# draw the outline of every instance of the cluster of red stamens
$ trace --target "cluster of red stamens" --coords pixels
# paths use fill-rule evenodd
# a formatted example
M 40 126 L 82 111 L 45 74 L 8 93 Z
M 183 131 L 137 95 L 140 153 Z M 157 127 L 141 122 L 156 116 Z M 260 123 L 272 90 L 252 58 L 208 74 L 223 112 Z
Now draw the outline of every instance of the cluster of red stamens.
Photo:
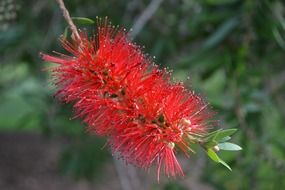
M 107 19 L 98 21 L 98 33 L 90 40 L 84 32 L 80 34 L 81 40 L 62 40 L 63 46 L 71 55 L 60 54 L 57 56 L 43 55 L 43 60 L 58 64 L 50 70 L 54 75 L 55 83 L 59 90 L 57 96 L 66 103 L 74 102 L 75 117 L 81 117 L 87 125 L 87 130 L 102 136 L 106 136 L 113 152 L 117 152 L 127 162 L 143 168 L 148 168 L 156 164 L 158 173 L 163 170 L 167 176 L 184 175 L 180 165 L 176 158 L 176 151 L 180 150 L 188 156 L 191 143 L 190 135 L 204 135 L 209 125 L 209 120 L 212 115 L 208 110 L 206 105 L 199 96 L 195 95 L 192 91 L 186 90 L 181 83 L 170 82 L 171 74 L 165 70 L 161 70 L 153 64 L 150 58 L 143 54 L 140 47 L 134 44 L 129 40 L 126 32 L 107 23 Z

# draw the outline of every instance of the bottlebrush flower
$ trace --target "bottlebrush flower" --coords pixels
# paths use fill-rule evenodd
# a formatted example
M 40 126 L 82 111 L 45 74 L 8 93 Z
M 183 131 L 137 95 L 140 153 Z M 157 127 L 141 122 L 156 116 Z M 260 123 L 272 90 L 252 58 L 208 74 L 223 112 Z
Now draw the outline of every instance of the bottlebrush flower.
M 117 152 L 126 162 L 147 169 L 153 165 L 157 166 L 158 178 L 161 170 L 168 176 L 184 175 L 176 156 L 178 150 L 182 151 L 187 157 L 191 151 L 190 147 L 192 143 L 191 136 L 198 136 L 206 134 L 212 115 L 204 101 L 192 91 L 185 89 L 181 83 L 171 82 L 171 74 L 165 70 L 161 70 L 153 64 L 151 59 L 142 52 L 141 48 L 130 41 L 126 32 L 107 23 L 107 19 L 98 21 L 97 34 L 92 38 L 88 38 L 86 34 L 81 32 L 81 41 L 75 40 L 69 41 L 62 39 L 63 47 L 70 53 L 69 55 L 59 54 L 54 56 L 42 54 L 43 60 L 56 63 L 56 67 L 51 68 L 58 91 L 56 95 L 65 103 L 74 102 L 75 118 L 82 118 L 87 125 L 87 131 L 102 136 L 106 136 L 113 152 Z

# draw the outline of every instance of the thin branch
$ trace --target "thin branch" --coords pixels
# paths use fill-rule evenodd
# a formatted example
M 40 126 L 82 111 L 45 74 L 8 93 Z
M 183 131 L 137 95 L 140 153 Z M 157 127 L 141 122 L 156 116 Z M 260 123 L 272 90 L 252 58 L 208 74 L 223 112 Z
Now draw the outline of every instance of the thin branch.
M 59 5 L 59 6 L 63 13 L 63 15 L 69 26 L 75 39 L 76 40 L 81 41 L 80 35 L 79 34 L 77 28 L 73 22 L 68 11 L 65 6 L 63 0 L 56 0 Z
M 133 39 L 137 36 L 147 22 L 153 15 L 159 7 L 163 0 L 152 0 L 151 2 L 142 13 L 138 18 L 134 24 L 132 28 L 132 30 L 129 35 Z

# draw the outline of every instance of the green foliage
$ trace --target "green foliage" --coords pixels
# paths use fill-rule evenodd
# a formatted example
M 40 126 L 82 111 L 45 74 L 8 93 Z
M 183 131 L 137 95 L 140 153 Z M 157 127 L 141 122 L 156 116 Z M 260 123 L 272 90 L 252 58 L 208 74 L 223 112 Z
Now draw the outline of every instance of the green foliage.
M 220 163 L 230 170 L 232 170 L 228 164 L 220 158 L 217 154 L 213 149 L 209 148 L 207 151 L 208 156 L 214 161 Z
M 163 190 L 185 190 L 188 189 L 178 183 L 171 182 L 167 184 L 166 184 Z
M 77 25 L 94 25 L 95 23 L 95 21 L 89 18 L 81 17 L 72 17 L 73 22 Z
M 222 142 L 224 143 L 220 143 L 216 146 L 220 147 L 218 148 L 222 150 L 237 151 L 241 150 L 243 149 L 239 146 L 235 144 L 227 142 Z
M 207 141 L 214 141 L 219 142 L 221 140 L 225 140 L 225 138 L 227 138 L 234 134 L 237 130 L 238 129 L 224 129 L 226 130 L 219 129 L 219 130 L 209 133 L 207 137 Z
M 227 142 L 226 141 L 230 140 L 232 135 L 238 130 L 236 129 L 228 129 L 222 130 L 224 129 L 220 129 L 209 133 L 203 140 L 202 138 L 201 146 L 207 151 L 207 155 L 214 161 L 220 163 L 226 167 L 230 170 L 232 170 L 229 165 L 218 156 L 216 152 L 218 152 L 219 150 L 234 151 L 238 151 L 243 149 L 239 146 L 235 144 Z
M 82 136 L 82 138 L 74 142 L 67 147 L 65 149 L 61 157 L 59 165 L 60 172 L 64 174 L 71 174 L 76 180 L 83 177 L 92 180 L 99 177 L 103 177 L 103 175 L 100 175 L 104 165 L 108 160 L 109 156 L 108 151 L 102 148 L 104 145 L 104 141 L 101 139 Z

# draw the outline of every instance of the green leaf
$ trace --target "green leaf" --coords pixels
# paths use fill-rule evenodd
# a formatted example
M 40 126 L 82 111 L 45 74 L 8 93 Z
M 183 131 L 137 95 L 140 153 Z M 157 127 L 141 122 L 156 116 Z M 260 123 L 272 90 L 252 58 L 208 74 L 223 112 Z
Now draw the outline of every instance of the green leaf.
M 219 163 L 220 163 L 230 170 L 231 171 L 232 171 L 231 167 L 224 161 L 223 160 L 219 158 Z
M 215 135 L 219 132 L 223 130 L 222 129 L 218 129 L 218 130 L 208 133 L 208 137 L 213 136 L 211 135 Z
M 95 23 L 95 21 L 91 19 L 83 17 L 72 17 L 72 19 L 76 24 L 87 25 L 91 25 Z
M 218 141 L 218 142 L 224 138 L 228 136 L 230 136 L 234 134 L 237 130 L 238 129 L 234 129 L 234 128 L 232 129 L 218 130 L 213 132 L 208 135 L 207 140 L 210 141 Z
M 223 130 L 218 133 L 217 134 L 214 139 L 214 140 L 219 141 L 224 138 L 228 136 L 230 136 L 234 134 L 237 130 L 238 129 L 225 129 L 227 130 Z
M 72 20 L 76 23 L 74 24 L 83 25 L 91 25 L 95 23 L 95 21 L 91 19 L 83 17 L 72 17 Z M 69 36 L 69 27 L 66 27 L 64 31 L 62 37 L 63 35 L 64 40 L 65 39 Z
M 225 142 L 230 140 L 232 138 L 229 136 L 227 136 L 218 141 L 221 142 Z
M 203 145 L 205 149 L 208 149 L 213 147 L 217 145 L 218 143 L 215 141 L 209 141 L 207 142 Z
M 220 159 L 219 158 L 215 151 L 210 148 L 207 150 L 208 157 L 209 156 L 213 161 L 218 162 L 219 162 Z
M 204 46 L 205 49 L 212 48 L 219 44 L 221 41 L 225 39 L 227 35 L 229 35 L 232 30 L 237 26 L 238 26 L 239 22 L 239 18 L 237 17 L 233 17 L 224 22 L 209 38 L 205 41 Z
M 218 156 L 215 151 L 210 148 L 210 149 L 207 150 L 207 153 L 210 158 L 214 161 L 223 165 L 231 171 L 232 171 L 232 170 L 229 165 Z
M 218 146 L 221 150 L 236 151 L 242 150 L 243 149 L 239 146 L 235 144 L 227 142 L 223 142 L 225 143 L 219 143 Z

